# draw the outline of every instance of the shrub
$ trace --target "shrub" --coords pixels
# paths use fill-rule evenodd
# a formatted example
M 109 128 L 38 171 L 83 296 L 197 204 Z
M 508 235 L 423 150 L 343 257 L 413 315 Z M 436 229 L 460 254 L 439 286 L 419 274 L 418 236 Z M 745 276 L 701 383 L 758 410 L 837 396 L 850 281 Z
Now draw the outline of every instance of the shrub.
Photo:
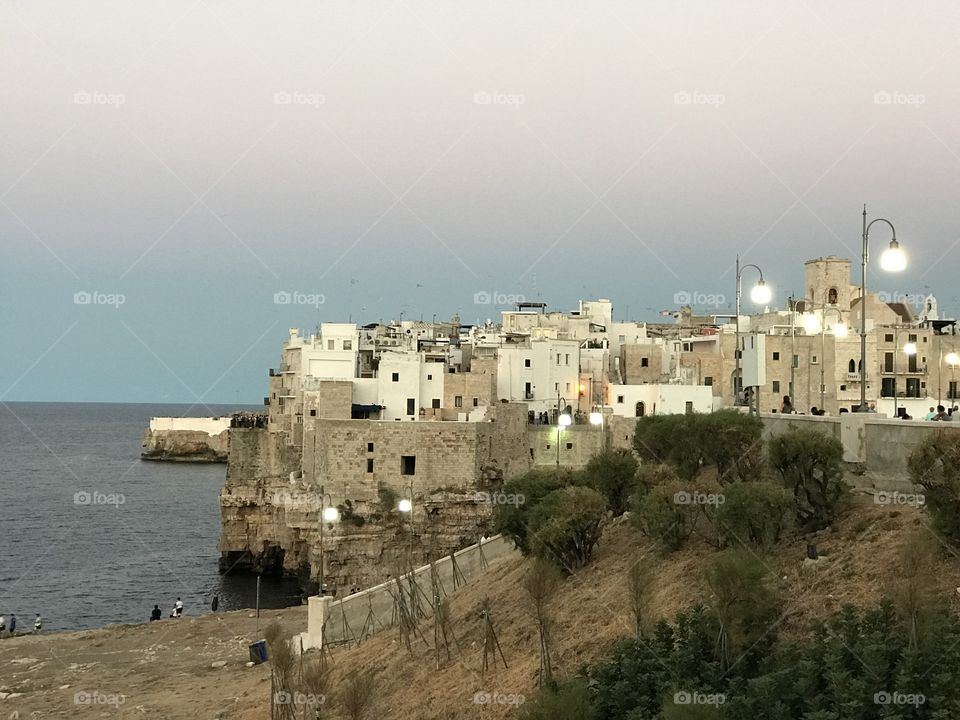
M 937 431 L 915 447 L 908 458 L 908 469 L 911 481 L 924 487 L 925 505 L 932 514 L 934 526 L 939 533 L 954 541 L 960 541 L 960 431 Z
M 763 462 L 761 436 L 762 424 L 758 417 L 747 415 L 733 409 L 727 409 L 708 414 L 666 415 L 647 416 L 638 420 L 634 438 L 634 450 L 642 459 L 671 465 L 682 479 L 690 480 L 695 477 L 702 465 L 715 465 L 721 482 L 756 479 L 762 471 Z
M 635 496 L 633 520 L 645 535 L 660 542 L 669 550 L 678 550 L 693 532 L 699 512 L 699 506 L 677 501 L 680 496 L 688 493 L 688 485 L 676 480 L 652 487 L 646 494 Z
M 522 553 L 529 554 L 531 550 L 529 543 L 529 535 L 530 515 L 542 499 L 551 493 L 567 484 L 570 476 L 566 473 L 558 474 L 554 471 L 532 470 L 506 482 L 502 489 L 503 494 L 523 498 L 523 502 L 512 504 L 499 504 L 494 507 L 494 528 L 496 533 L 501 533 L 510 538 Z
M 782 487 L 768 482 L 735 483 L 724 488 L 724 502 L 718 505 L 716 511 L 717 530 L 722 544 L 741 542 L 749 542 L 761 547 L 766 547 L 779 541 L 792 513 L 793 501 L 789 492 Z
M 581 681 L 576 680 L 564 683 L 555 688 L 546 688 L 538 693 L 536 697 L 522 705 L 518 716 L 519 720 L 592 720 L 597 717 L 586 684 Z
M 562 569 L 569 572 L 588 563 L 591 558 L 593 550 L 602 533 L 602 525 L 606 515 L 606 500 L 594 490 L 584 487 L 568 487 L 550 492 L 532 511 L 529 524 L 530 532 L 528 538 L 532 552 L 555 563 Z
M 805 531 L 822 529 L 831 523 L 835 516 L 840 502 L 845 496 L 847 488 L 843 480 L 842 458 L 843 452 L 842 445 L 838 439 L 815 430 L 793 428 L 769 440 L 769 461 L 787 488 L 792 491 L 794 499 L 794 510 L 798 526 Z
M 622 515 L 628 508 L 631 495 L 638 485 L 638 463 L 633 453 L 625 449 L 612 449 L 603 451 L 593 456 L 583 470 L 584 483 L 606 497 L 610 509 L 615 516 Z

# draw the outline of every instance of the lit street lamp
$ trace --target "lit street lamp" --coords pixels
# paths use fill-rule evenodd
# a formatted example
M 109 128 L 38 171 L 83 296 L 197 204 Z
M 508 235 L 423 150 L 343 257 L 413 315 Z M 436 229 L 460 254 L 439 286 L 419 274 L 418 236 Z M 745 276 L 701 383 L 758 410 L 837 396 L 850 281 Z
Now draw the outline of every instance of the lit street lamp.
M 401 513 L 409 514 L 409 528 L 410 532 L 409 543 L 409 548 L 411 568 L 413 567 L 413 539 L 414 535 L 413 518 L 413 506 L 412 502 L 413 494 L 413 488 L 411 480 L 410 491 L 410 499 L 404 498 L 399 500 L 397 508 Z
M 956 351 L 950 351 L 945 358 L 947 363 L 951 368 L 951 390 L 955 389 L 955 371 L 956 367 L 960 361 L 960 357 Z M 948 392 L 949 399 L 956 399 L 956 391 Z
M 319 575 L 320 589 L 320 596 L 326 595 L 325 578 L 324 526 L 328 524 L 331 525 L 339 520 L 339 511 L 334 505 L 325 505 L 329 494 L 325 493 L 322 485 L 320 489 L 321 502 L 320 523 L 320 571 Z
M 599 426 L 601 435 L 601 449 L 606 450 L 606 438 L 604 420 L 604 415 L 602 411 L 602 405 L 600 411 L 591 411 L 589 418 L 590 423 L 595 426 Z
M 877 222 L 883 222 L 891 228 L 892 238 L 888 247 L 881 256 L 881 268 L 888 272 L 900 272 L 906 268 L 907 260 L 904 251 L 900 248 L 896 238 L 896 230 L 890 221 L 884 218 L 876 218 L 867 224 L 866 204 L 863 209 L 862 251 L 861 262 L 861 292 L 860 303 L 861 325 L 860 331 L 861 343 L 861 387 L 859 412 L 867 412 L 866 397 L 867 367 L 866 356 L 866 305 L 867 301 L 866 284 L 866 277 L 868 257 L 868 243 L 870 227 Z
M 772 299 L 772 291 L 766 284 L 763 278 L 762 270 L 755 264 L 740 265 L 739 254 L 736 258 L 736 285 L 735 352 L 734 397 L 734 405 L 738 404 L 739 393 L 742 388 L 741 371 L 740 344 L 739 340 L 740 330 L 741 295 L 742 291 L 741 277 L 743 269 L 754 268 L 760 276 L 756 285 L 751 289 L 750 296 L 752 302 L 758 305 L 766 305 Z M 751 413 L 754 411 L 751 405 Z
M 908 342 L 903 346 L 903 352 L 909 357 L 917 355 L 917 345 L 913 342 Z M 897 379 L 896 370 L 896 366 L 894 366 L 894 417 L 898 417 Z

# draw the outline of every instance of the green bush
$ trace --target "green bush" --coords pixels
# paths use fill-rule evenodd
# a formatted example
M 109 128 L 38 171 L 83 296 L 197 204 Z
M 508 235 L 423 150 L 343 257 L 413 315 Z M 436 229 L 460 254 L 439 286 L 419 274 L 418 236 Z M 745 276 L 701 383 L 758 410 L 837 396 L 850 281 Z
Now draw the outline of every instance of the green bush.
M 530 515 L 528 539 L 531 551 L 538 556 L 551 561 L 566 572 L 584 566 L 591 558 L 594 547 L 601 537 L 603 523 L 607 514 L 606 500 L 592 488 L 572 486 L 553 491 L 539 502 Z
M 521 720 L 593 720 L 597 717 L 586 684 L 578 680 L 563 683 L 556 687 L 546 687 L 531 700 L 523 704 L 517 716 Z
M 722 544 L 750 543 L 764 548 L 779 541 L 791 518 L 793 505 L 793 499 L 789 492 L 782 487 L 770 482 L 749 482 L 733 484 L 725 487 L 723 493 L 724 501 L 717 506 L 715 514 L 718 534 Z
M 615 516 L 622 515 L 629 507 L 630 497 L 638 486 L 638 470 L 639 464 L 631 451 L 624 449 L 611 449 L 602 451 L 592 457 L 582 471 L 584 483 L 606 497 L 609 508 Z
M 757 479 L 762 471 L 763 461 L 761 436 L 762 424 L 758 417 L 745 414 L 733 409 L 726 409 L 708 414 L 666 415 L 647 416 L 638 420 L 634 438 L 634 450 L 641 459 L 671 465 L 682 479 L 692 480 L 703 465 L 714 465 L 722 482 Z
M 940 534 L 954 541 L 960 541 L 960 431 L 952 430 L 941 430 L 929 436 L 915 447 L 908 458 L 908 469 L 911 481 L 924 487 L 924 504 L 932 514 L 934 526 Z
M 794 497 L 794 510 L 798 527 L 805 531 L 819 530 L 829 525 L 835 517 L 841 501 L 847 495 L 847 487 L 843 479 L 842 444 L 838 439 L 815 430 L 803 428 L 792 428 L 768 441 L 769 463 Z
M 501 533 L 511 539 L 522 553 L 529 554 L 530 550 L 529 539 L 530 515 L 542 499 L 556 490 L 567 485 L 571 475 L 567 472 L 558 473 L 552 470 L 531 470 L 508 481 L 503 485 L 501 494 L 508 497 L 521 498 L 523 502 L 496 504 L 494 510 L 494 532 Z
M 699 505 L 683 502 L 682 498 L 689 495 L 688 485 L 678 480 L 673 480 L 657 485 L 644 494 L 635 495 L 634 511 L 631 517 L 634 522 L 647 537 L 659 541 L 669 550 L 678 550 L 693 532 L 700 512 Z

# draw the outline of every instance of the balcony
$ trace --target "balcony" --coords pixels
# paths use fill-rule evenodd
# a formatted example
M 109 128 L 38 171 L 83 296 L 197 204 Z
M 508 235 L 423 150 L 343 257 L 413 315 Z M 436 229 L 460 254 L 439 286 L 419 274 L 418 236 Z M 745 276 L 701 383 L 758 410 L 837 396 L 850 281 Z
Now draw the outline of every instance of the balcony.
M 858 372 L 846 372 L 846 380 L 849 382 L 859 382 L 861 379 L 861 374 Z

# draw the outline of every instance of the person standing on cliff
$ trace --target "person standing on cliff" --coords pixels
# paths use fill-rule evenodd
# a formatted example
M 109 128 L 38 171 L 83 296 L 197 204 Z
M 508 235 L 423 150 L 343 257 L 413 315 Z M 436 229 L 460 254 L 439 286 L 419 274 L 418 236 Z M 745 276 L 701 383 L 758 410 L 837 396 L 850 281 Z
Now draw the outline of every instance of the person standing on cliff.
M 36 612 L 36 614 L 33 626 L 33 633 L 36 634 L 40 633 L 42 629 L 43 622 L 40 614 Z
M 214 595 L 211 605 L 211 608 L 212 612 L 217 612 L 219 605 L 219 600 L 218 595 Z
M 150 621 L 156 621 L 160 620 L 162 616 L 162 612 L 157 604 L 156 604 L 151 612 Z
M 182 615 L 183 607 L 183 603 L 180 597 L 178 597 L 175 606 L 175 616 L 179 619 Z
M 15 635 L 16 625 L 16 614 L 11 614 L 9 629 L 11 636 Z

